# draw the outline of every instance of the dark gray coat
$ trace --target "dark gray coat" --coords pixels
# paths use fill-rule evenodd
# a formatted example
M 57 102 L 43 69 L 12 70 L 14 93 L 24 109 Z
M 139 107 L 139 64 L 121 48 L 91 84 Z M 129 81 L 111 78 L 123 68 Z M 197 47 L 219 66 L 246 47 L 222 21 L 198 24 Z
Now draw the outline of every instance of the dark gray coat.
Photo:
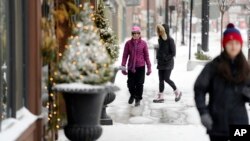
M 197 107 L 200 114 L 201 115 L 208 113 L 211 115 L 213 122 L 213 126 L 211 131 L 208 131 L 208 134 L 212 135 L 216 135 L 229 136 L 229 125 L 234 124 L 244 124 L 248 125 L 248 117 L 246 108 L 245 103 L 250 101 L 250 81 L 239 84 L 232 83 L 227 81 L 217 73 L 217 64 L 222 58 L 219 56 L 211 62 L 207 64 L 201 73 L 198 77 L 195 83 L 194 89 L 195 95 L 195 102 Z M 210 95 L 209 96 L 209 102 L 206 106 L 206 94 Z
M 167 40 L 163 40 L 161 37 L 158 39 L 159 47 L 157 51 L 157 69 L 162 70 L 170 70 L 174 68 L 174 57 L 176 54 L 176 49 L 174 41 L 171 37 L 169 37 L 169 35 Z

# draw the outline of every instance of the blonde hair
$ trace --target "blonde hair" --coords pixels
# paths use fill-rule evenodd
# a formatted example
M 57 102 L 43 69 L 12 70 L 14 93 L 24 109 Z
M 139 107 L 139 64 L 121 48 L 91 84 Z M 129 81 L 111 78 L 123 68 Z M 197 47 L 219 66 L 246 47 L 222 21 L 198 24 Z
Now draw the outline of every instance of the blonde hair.
M 158 36 L 163 38 L 165 41 L 167 39 L 167 35 L 165 29 L 161 24 L 157 24 L 156 28 Z

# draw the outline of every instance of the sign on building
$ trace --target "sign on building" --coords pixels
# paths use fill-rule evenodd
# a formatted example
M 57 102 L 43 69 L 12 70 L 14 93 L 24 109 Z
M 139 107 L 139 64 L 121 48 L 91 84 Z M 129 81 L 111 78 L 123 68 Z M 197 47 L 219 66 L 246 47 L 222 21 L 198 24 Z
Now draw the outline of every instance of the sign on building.
M 142 0 L 126 0 L 126 5 L 129 6 L 139 6 L 141 1 Z

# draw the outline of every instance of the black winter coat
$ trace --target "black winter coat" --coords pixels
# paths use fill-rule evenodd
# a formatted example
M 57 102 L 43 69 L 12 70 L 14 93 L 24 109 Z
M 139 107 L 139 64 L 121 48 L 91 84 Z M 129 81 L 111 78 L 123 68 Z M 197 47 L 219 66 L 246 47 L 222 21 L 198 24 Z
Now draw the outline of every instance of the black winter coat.
M 171 37 L 169 37 L 169 35 L 167 40 L 163 40 L 161 37 L 158 39 L 159 47 L 157 51 L 157 69 L 162 70 L 170 70 L 174 68 L 174 57 L 176 54 L 176 49 L 174 41 Z
M 240 124 L 247 125 L 249 124 L 247 112 L 245 105 L 245 103 L 250 101 L 250 81 L 239 84 L 232 83 L 227 81 L 221 76 L 217 72 L 217 64 L 221 59 L 221 55 L 211 62 L 207 64 L 197 79 L 194 87 L 195 97 L 195 102 L 197 107 L 200 114 L 201 115 L 208 113 L 211 115 L 213 122 L 213 126 L 211 131 L 208 131 L 208 134 L 212 135 L 216 135 L 229 136 L 229 125 L 236 124 Z M 208 106 L 206 103 L 206 94 L 209 94 L 209 99 Z

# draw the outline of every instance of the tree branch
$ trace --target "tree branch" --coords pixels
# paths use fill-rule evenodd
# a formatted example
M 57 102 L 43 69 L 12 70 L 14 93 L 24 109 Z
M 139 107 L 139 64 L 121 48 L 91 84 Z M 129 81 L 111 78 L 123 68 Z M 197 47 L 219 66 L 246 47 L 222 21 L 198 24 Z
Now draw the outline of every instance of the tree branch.
M 232 0 L 230 1 L 231 3 L 230 2 L 226 8 L 226 11 L 228 11 L 231 6 L 232 6 L 235 1 L 236 0 Z M 228 0 L 228 1 L 229 1 L 230 0 Z
M 235 2 L 235 0 L 231 0 L 231 4 L 230 2 L 229 7 L 231 7 Z
M 223 11 L 222 5 L 223 6 L 221 2 L 221 0 L 218 0 L 219 8 L 220 11 Z

